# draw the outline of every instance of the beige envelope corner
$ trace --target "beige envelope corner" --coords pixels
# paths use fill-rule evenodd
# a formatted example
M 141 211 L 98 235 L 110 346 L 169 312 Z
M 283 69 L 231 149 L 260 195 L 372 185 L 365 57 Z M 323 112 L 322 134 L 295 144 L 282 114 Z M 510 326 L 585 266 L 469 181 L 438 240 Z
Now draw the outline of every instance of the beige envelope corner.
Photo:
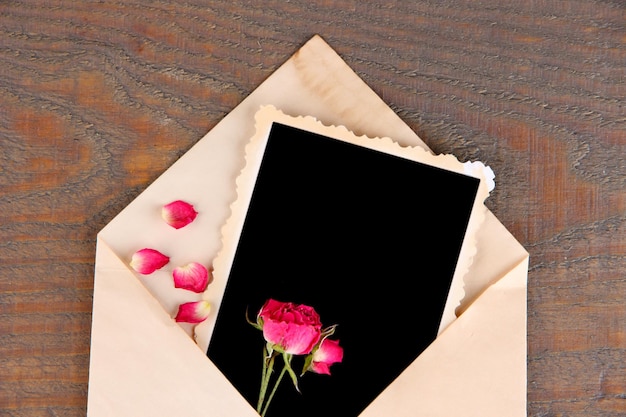
M 104 241 L 99 236 L 97 243 L 90 372 L 87 416 L 92 417 L 129 416 L 171 416 L 182 415 L 197 416 L 256 415 L 247 404 L 240 401 L 238 392 L 225 380 L 208 385 L 205 369 L 212 370 L 212 375 L 220 377 L 219 372 L 181 327 L 176 324 L 157 301 Z
M 162 289 L 149 287 L 128 268 L 127 257 L 149 241 L 157 244 L 181 258 L 180 252 L 208 262 L 219 251 L 221 226 L 227 217 L 234 198 L 234 180 L 242 167 L 245 143 L 254 132 L 254 115 L 260 106 L 270 104 L 291 115 L 311 115 L 326 124 L 343 125 L 358 134 L 392 138 L 404 145 L 427 146 L 346 64 L 321 37 L 315 35 L 259 87 L 109 223 L 98 235 L 96 255 L 87 417 L 153 417 L 179 415 L 205 417 L 258 416 L 221 374 L 192 339 L 172 318 L 171 306 L 154 298 Z M 478 250 L 465 281 L 465 299 L 459 309 L 462 313 L 409 368 L 363 412 L 361 416 L 441 416 L 526 417 L 526 293 L 528 253 L 489 211 L 477 238 Z M 182 232 L 185 244 L 173 243 L 171 231 L 159 228 L 156 211 L 167 200 L 180 198 L 192 201 L 201 213 L 195 229 Z

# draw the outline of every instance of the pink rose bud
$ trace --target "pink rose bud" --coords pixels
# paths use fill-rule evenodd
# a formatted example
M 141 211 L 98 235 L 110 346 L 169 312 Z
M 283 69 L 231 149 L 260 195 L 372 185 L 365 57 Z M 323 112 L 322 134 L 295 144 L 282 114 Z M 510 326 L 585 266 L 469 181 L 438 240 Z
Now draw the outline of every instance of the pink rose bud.
M 198 214 L 193 205 L 181 200 L 177 200 L 162 206 L 162 217 L 165 221 L 168 224 L 176 229 L 179 229 L 187 225 L 193 221 Z
M 134 270 L 142 274 L 150 274 L 161 268 L 168 263 L 170 258 L 156 250 L 148 248 L 144 248 L 134 253 L 131 258 L 130 265 Z
M 191 302 L 184 303 L 179 305 L 178 311 L 175 320 L 176 322 L 199 323 L 205 320 L 208 316 L 211 310 L 211 306 L 209 302 L 204 300 L 199 301 Z
M 320 374 L 325 374 L 330 375 L 330 365 L 341 362 L 343 358 L 343 348 L 339 345 L 339 341 L 337 340 L 324 339 L 317 350 L 312 354 L 312 361 L 309 369 L 314 372 Z
M 291 303 L 286 303 L 269 299 L 262 308 L 257 317 L 262 321 L 262 327 L 263 335 L 266 341 L 273 344 L 275 349 L 290 354 L 300 355 L 310 353 L 321 337 L 321 323 L 318 313 L 311 307 L 304 305 L 298 305 Z
M 212 277 L 212 270 L 210 271 L 203 265 L 197 262 L 192 262 L 186 265 L 177 267 L 173 270 L 174 287 L 184 289 L 199 293 L 203 292 L 207 287 L 209 282 Z

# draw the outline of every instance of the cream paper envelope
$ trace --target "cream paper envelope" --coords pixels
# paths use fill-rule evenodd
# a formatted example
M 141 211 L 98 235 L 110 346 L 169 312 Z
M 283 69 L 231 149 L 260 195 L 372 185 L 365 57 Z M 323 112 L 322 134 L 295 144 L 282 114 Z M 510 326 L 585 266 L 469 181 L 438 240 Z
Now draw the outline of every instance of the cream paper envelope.
M 309 115 L 328 125 L 342 125 L 358 135 L 373 137 L 391 137 L 401 145 L 428 147 L 344 62 L 319 36 L 315 36 L 110 222 L 98 235 L 97 240 L 87 416 L 91 417 L 110 416 L 259 416 L 255 411 L 206 356 L 204 331 L 178 324 L 172 319 L 179 303 L 205 298 L 211 301 L 221 296 L 211 292 L 221 286 L 213 281 L 203 295 L 172 288 L 171 267 L 195 261 L 210 265 L 220 252 L 222 227 L 230 215 L 230 207 L 238 195 L 233 183 L 244 165 L 244 147 L 255 132 L 254 115 L 261 106 L 272 105 L 291 115 Z M 464 279 L 463 297 L 454 317 L 446 319 L 437 338 L 359 415 L 364 416 L 526 416 L 526 291 L 528 253 L 490 212 L 484 208 L 484 220 L 476 234 L 476 253 Z M 128 267 L 130 256 L 142 247 L 154 247 L 171 256 L 169 265 L 148 276 L 141 276 Z M 192 203 L 200 214 L 191 226 L 176 230 L 166 225 L 160 217 L 161 206 L 177 198 Z

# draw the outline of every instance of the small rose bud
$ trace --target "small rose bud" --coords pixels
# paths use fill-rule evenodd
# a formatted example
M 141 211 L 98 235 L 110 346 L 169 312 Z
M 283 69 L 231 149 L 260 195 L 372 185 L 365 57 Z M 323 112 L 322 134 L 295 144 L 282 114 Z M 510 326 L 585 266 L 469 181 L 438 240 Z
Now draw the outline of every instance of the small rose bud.
M 211 306 L 209 302 L 204 300 L 199 301 L 191 302 L 184 303 L 179 305 L 178 311 L 175 320 L 176 322 L 199 323 L 205 320 L 208 316 L 211 310 Z
M 165 222 L 176 229 L 179 229 L 187 225 L 193 221 L 198 214 L 193 205 L 181 200 L 177 200 L 163 206 L 161 214 Z
M 131 258 L 130 265 L 134 270 L 142 274 L 150 274 L 168 263 L 170 258 L 156 250 L 148 248 L 144 248 L 134 253 Z
M 177 267 L 173 271 L 174 284 L 176 288 L 180 288 L 199 293 L 203 292 L 207 287 L 210 279 L 209 274 L 210 271 L 203 265 L 197 262 L 192 262 L 186 265 Z
M 332 364 L 342 362 L 343 356 L 343 349 L 339 344 L 338 340 L 323 339 L 317 350 L 315 350 L 311 357 L 312 361 L 308 369 L 314 373 L 330 375 L 330 367 Z

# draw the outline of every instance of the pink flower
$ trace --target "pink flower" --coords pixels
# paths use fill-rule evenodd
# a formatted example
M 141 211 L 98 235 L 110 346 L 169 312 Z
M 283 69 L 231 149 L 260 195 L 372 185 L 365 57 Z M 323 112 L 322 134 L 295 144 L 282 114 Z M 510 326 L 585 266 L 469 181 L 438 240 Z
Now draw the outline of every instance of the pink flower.
M 334 333 L 337 326 L 333 325 L 322 329 L 320 318 L 316 311 L 310 306 L 282 302 L 269 298 L 258 313 L 256 323 L 251 321 L 246 317 L 247 322 L 262 332 L 266 342 L 263 348 L 263 364 L 259 394 L 256 410 L 263 417 L 266 413 L 275 393 L 285 374 L 289 375 L 296 391 L 300 392 L 298 385 L 298 378 L 291 365 L 293 355 L 305 355 L 301 376 L 310 371 L 321 374 L 330 374 L 330 366 L 335 363 L 343 361 L 343 348 L 339 347 L 339 342 L 326 339 Z M 274 381 L 272 390 L 268 390 L 274 370 L 275 359 L 282 356 L 283 368 Z
M 176 229 L 179 229 L 191 223 L 195 219 L 198 214 L 193 205 L 181 200 L 177 200 L 163 206 L 161 214 L 165 222 Z
M 174 268 L 173 273 L 174 284 L 176 288 L 180 288 L 199 293 L 203 292 L 207 287 L 210 280 L 209 273 L 211 272 L 211 278 L 212 276 L 212 271 L 209 271 L 205 266 L 197 262 L 192 262 L 186 265 Z
M 312 357 L 312 361 L 308 369 L 316 373 L 330 375 L 330 365 L 341 362 L 343 358 L 343 348 L 339 345 L 339 341 L 337 340 L 324 339 L 321 343 L 318 349 L 314 350 Z
M 313 308 L 305 305 L 298 305 L 291 303 L 286 303 L 269 299 L 262 308 L 259 313 L 258 318 L 259 323 L 262 327 L 263 335 L 266 341 L 274 345 L 274 349 L 289 354 L 301 355 L 310 353 L 313 348 L 318 342 L 321 336 L 321 324 L 319 316 Z
M 142 274 L 150 274 L 168 263 L 170 258 L 167 256 L 154 249 L 144 248 L 134 253 L 131 258 L 130 265 L 134 270 Z
M 184 303 L 179 305 L 178 311 L 175 320 L 176 322 L 199 323 L 205 320 L 208 316 L 211 310 L 211 306 L 209 302 L 204 300 L 190 302 Z

